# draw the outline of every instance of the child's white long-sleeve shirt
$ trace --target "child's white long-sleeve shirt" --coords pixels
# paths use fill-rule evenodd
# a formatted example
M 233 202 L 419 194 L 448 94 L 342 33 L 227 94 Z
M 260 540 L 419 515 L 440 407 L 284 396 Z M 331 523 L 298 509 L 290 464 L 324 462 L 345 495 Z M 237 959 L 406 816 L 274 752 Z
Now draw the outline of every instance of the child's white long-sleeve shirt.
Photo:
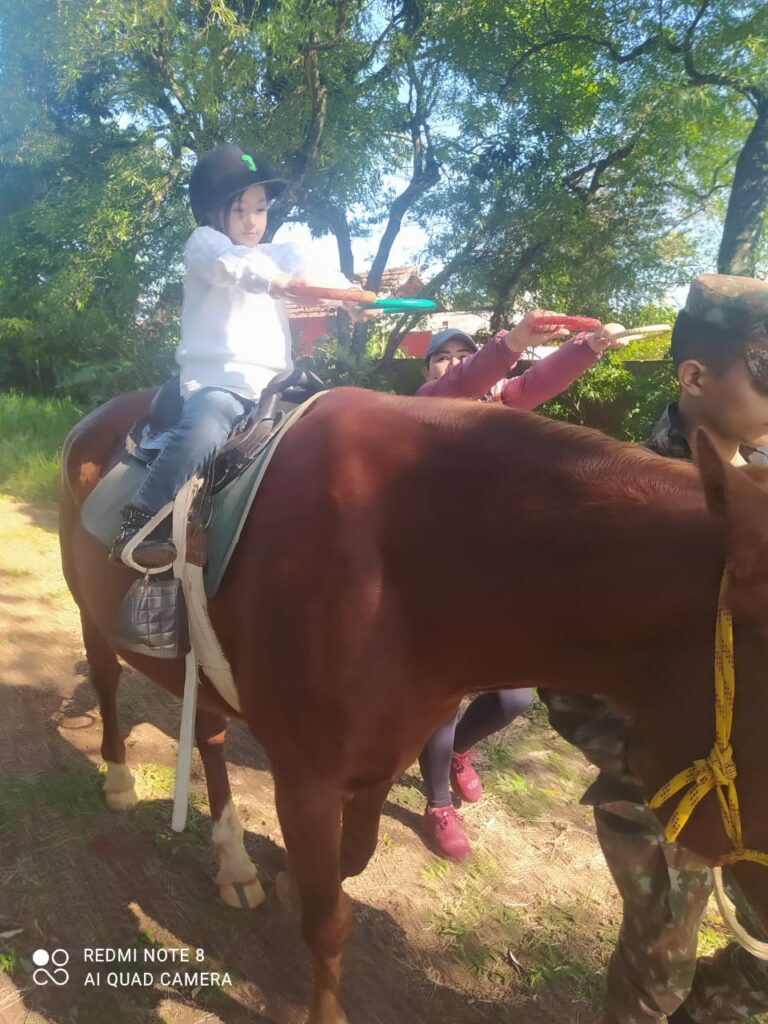
M 313 270 L 305 247 L 291 242 L 261 244 L 252 248 L 234 244 L 226 235 L 208 227 L 199 227 L 191 234 L 185 249 L 185 274 L 180 345 L 175 358 L 181 369 L 181 390 L 184 397 L 203 387 L 222 387 L 248 399 L 257 399 L 274 375 L 292 367 L 290 328 L 285 302 L 266 293 L 269 284 L 277 274 L 309 274 Z M 350 287 L 349 281 L 337 271 L 321 274 L 329 286 Z

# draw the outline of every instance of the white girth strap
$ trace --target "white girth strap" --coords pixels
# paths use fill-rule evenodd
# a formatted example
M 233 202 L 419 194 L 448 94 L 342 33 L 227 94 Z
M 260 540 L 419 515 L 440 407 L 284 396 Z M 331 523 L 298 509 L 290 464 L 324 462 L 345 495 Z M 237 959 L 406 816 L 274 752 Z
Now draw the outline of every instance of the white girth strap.
M 202 567 L 187 562 L 186 554 L 189 513 L 197 492 L 202 485 L 202 477 L 196 476 L 180 490 L 175 500 L 173 511 L 173 537 L 177 552 L 173 567 L 174 577 L 181 579 L 187 612 L 190 640 L 190 650 L 185 659 L 185 680 L 175 782 L 172 829 L 181 832 L 185 827 L 188 809 L 192 751 L 200 667 L 224 700 L 236 711 L 240 706 L 230 666 L 215 634 L 208 614 Z
M 190 628 L 190 649 L 185 658 L 185 677 L 178 751 L 175 778 L 174 799 L 171 825 L 173 830 L 179 832 L 185 828 L 188 808 L 192 751 L 196 711 L 198 683 L 198 671 L 194 640 Z M 188 608 L 188 597 L 185 582 L 187 528 L 189 511 L 196 492 L 201 483 L 201 478 L 196 476 L 186 483 L 177 495 L 173 510 L 173 537 L 177 553 L 173 566 L 174 576 L 182 581 L 182 589 Z

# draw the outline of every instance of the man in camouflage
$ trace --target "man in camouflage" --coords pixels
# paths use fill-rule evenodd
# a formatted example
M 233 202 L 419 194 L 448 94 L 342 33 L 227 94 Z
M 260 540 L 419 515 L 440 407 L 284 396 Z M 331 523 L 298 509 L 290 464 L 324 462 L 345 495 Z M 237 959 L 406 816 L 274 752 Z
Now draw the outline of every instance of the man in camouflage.
M 627 747 L 633 723 L 603 698 L 539 691 L 548 707 L 552 726 L 580 749 L 601 771 L 581 801 L 593 805 L 599 842 L 625 905 L 618 943 L 608 966 L 605 1011 L 601 1024 L 640 1024 L 670 1020 L 671 1024 L 736 1024 L 768 1009 L 768 963 L 755 958 L 734 943 L 710 957 L 696 958 L 698 928 L 714 883 L 710 864 L 678 843 L 666 843 L 660 821 L 647 803 L 627 763 Z M 677 317 L 672 337 L 672 354 L 680 386 L 680 398 L 668 408 L 652 432 L 648 447 L 665 457 L 692 459 L 690 440 L 699 426 L 705 428 L 723 457 L 740 466 L 749 458 L 761 459 L 760 442 L 768 430 L 768 284 L 748 278 L 706 274 L 692 283 L 685 307 Z M 758 938 L 768 938 L 734 891 L 745 926 Z

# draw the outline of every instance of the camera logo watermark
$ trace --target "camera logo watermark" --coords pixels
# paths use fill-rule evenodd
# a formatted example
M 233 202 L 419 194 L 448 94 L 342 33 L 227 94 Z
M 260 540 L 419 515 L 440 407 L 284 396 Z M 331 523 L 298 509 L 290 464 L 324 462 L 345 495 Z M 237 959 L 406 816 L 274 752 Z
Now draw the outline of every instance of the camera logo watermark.
M 166 947 L 152 943 L 134 947 L 88 947 L 74 953 L 75 962 L 72 966 L 76 981 L 86 987 L 128 988 L 132 987 L 176 989 L 189 989 L 195 994 L 205 988 L 228 987 L 232 985 L 231 974 L 225 970 L 208 970 L 205 966 L 205 949 L 192 947 Z M 66 968 L 72 958 L 67 950 L 59 948 L 50 951 L 40 947 L 31 954 L 34 969 L 31 976 L 37 986 L 65 986 L 73 975 Z M 81 980 L 77 971 L 81 959 L 85 969 L 85 975 Z
M 36 967 L 32 976 L 35 984 L 45 986 L 50 982 L 58 986 L 64 986 L 69 980 L 69 973 L 65 968 L 70 959 L 69 953 L 63 949 L 55 949 L 51 953 L 41 948 L 34 951 L 31 958 Z

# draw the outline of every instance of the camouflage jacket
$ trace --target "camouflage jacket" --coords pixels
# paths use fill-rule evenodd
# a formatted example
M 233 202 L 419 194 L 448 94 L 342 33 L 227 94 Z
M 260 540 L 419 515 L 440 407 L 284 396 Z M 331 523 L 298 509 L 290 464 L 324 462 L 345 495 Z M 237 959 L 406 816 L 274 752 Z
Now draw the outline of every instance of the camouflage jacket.
M 662 456 L 691 460 L 692 452 L 683 431 L 677 402 L 673 402 L 665 411 L 653 427 L 651 434 L 646 443 L 646 447 Z

